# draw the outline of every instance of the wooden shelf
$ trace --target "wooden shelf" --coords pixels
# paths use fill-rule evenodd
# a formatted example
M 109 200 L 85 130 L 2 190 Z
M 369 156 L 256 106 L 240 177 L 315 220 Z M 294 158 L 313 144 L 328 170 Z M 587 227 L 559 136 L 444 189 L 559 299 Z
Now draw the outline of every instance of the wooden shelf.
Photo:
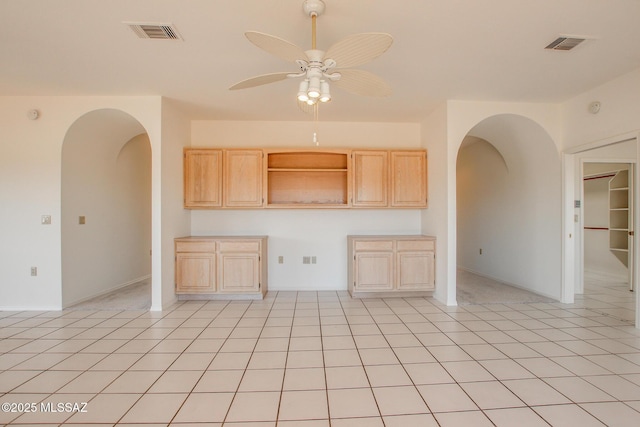
M 629 266 L 629 241 L 630 209 L 630 193 L 629 189 L 630 181 L 629 170 L 619 170 L 609 182 L 609 248 L 625 266 Z
M 276 207 L 347 207 L 349 203 L 349 194 L 348 171 L 349 157 L 347 152 L 300 152 L 293 151 L 289 152 L 273 152 L 267 154 L 267 206 Z
M 348 156 L 346 152 L 320 152 L 312 151 L 308 152 L 293 151 L 289 152 L 273 152 L 268 154 L 267 165 L 268 169 L 319 169 L 323 170 L 330 169 L 337 169 L 346 170 L 348 167 Z
M 269 167 L 268 172 L 305 172 L 303 171 L 312 172 L 345 172 L 348 170 L 346 169 L 312 169 L 302 168 L 304 169 L 296 168 L 270 168 Z

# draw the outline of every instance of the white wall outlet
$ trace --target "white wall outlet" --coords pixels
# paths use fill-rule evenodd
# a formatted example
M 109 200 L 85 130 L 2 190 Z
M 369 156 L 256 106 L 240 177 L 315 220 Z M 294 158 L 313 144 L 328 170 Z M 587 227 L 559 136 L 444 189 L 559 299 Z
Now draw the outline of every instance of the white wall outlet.
M 50 225 L 51 223 L 51 215 L 42 215 L 41 218 L 41 224 L 46 225 Z
M 37 267 L 31 267 L 31 276 L 37 276 Z
M 311 263 L 311 259 L 310 258 L 312 257 L 307 256 L 303 256 L 303 260 L 302 263 L 305 264 L 309 264 Z
M 317 258 L 316 256 L 312 256 L 311 259 L 311 264 L 316 264 L 317 262 Z
M 279 264 L 283 264 L 284 262 L 284 257 L 282 256 L 278 256 L 278 262 Z

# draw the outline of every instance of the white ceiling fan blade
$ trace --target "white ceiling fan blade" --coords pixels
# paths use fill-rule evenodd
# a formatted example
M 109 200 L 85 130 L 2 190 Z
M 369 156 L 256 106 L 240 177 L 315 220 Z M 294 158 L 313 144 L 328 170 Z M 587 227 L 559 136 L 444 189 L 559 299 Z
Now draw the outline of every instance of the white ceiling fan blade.
M 351 93 L 364 96 L 382 97 L 389 96 L 392 92 L 391 87 L 381 78 L 365 70 L 351 69 L 344 70 L 340 69 L 335 71 L 341 74 L 341 79 L 331 82 L 331 84 Z
M 345 68 L 358 66 L 371 61 L 385 52 L 390 47 L 393 42 L 392 36 L 385 33 L 363 33 L 352 35 L 336 43 L 327 50 L 325 58 L 335 60 L 338 68 Z
M 249 88 L 271 83 L 283 80 L 291 73 L 287 72 L 280 72 L 274 73 L 266 74 L 250 78 L 239 82 L 230 87 L 229 90 L 235 90 Z
M 245 35 L 253 44 L 269 53 L 287 61 L 294 62 L 299 59 L 306 59 L 306 54 L 301 48 L 283 39 L 267 34 L 259 32 L 250 31 L 245 33 Z

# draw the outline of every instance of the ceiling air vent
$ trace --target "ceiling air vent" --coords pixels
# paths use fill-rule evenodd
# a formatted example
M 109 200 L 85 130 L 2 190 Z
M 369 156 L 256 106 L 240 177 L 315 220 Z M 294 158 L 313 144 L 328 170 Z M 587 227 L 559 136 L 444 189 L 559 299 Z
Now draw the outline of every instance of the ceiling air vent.
M 182 40 L 182 38 L 174 27 L 170 24 L 144 23 L 137 23 L 125 22 L 124 24 L 129 26 L 139 38 L 148 39 L 177 40 Z
M 567 51 L 571 50 L 586 40 L 585 38 L 575 37 L 567 37 L 561 36 L 545 47 L 545 49 L 554 50 Z

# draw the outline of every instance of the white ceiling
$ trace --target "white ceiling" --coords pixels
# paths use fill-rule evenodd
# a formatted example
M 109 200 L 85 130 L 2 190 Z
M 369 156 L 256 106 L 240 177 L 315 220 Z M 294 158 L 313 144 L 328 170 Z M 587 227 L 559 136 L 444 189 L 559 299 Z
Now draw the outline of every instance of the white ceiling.
M 295 104 L 298 81 L 287 80 L 265 86 L 230 92 L 228 86 L 255 75 L 296 69 L 295 65 L 275 58 L 251 44 L 243 35 L 248 29 L 278 36 L 306 49 L 310 48 L 311 21 L 302 11 L 303 0 L 0 0 L 0 95 L 161 95 L 175 100 L 195 119 L 246 120 L 310 120 Z M 388 32 L 395 38 L 391 49 L 364 68 L 382 77 L 394 88 L 389 98 L 365 98 L 333 88 L 333 102 L 320 108 L 320 120 L 418 122 L 446 99 L 541 102 L 560 102 L 625 73 L 640 67 L 640 0 L 325 0 L 327 10 L 318 20 L 318 48 L 323 50 L 348 35 L 361 32 Z M 185 41 L 141 40 L 125 25 L 125 21 L 172 23 Z M 543 48 L 560 35 L 586 36 L 592 39 L 569 52 L 549 51 Z

